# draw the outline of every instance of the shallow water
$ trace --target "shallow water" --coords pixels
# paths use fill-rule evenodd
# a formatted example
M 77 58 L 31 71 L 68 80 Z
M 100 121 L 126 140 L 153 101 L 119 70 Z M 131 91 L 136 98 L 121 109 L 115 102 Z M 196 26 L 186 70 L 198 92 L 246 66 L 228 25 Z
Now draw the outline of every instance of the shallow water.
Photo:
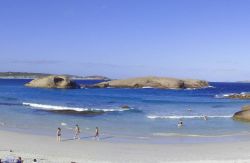
M 215 88 L 211 88 L 192 90 L 164 90 L 151 88 L 139 89 L 117 89 L 113 88 L 97 89 L 75 89 L 71 90 L 53 89 L 28 88 L 22 85 L 30 80 L 0 79 L 0 125 L 2 129 L 38 134 L 51 135 L 55 135 L 56 127 L 61 127 L 63 131 L 63 135 L 70 137 L 73 135 L 72 130 L 75 124 L 79 124 L 82 130 L 82 136 L 87 139 L 94 134 L 95 127 L 98 126 L 101 132 L 101 139 L 104 141 L 162 143 L 174 143 L 179 142 L 183 143 L 200 142 L 235 141 L 248 139 L 250 136 L 250 123 L 244 123 L 235 121 L 230 117 L 245 104 L 250 104 L 250 100 L 225 99 L 223 95 L 230 93 L 250 92 L 250 84 L 244 83 L 209 83 Z M 180 118 L 184 123 L 184 127 L 178 129 L 177 124 Z M 79 83 L 95 83 L 100 81 L 76 81 Z M 120 107 L 127 104 L 130 108 L 122 108 Z M 208 120 L 203 120 L 203 115 L 207 116 Z

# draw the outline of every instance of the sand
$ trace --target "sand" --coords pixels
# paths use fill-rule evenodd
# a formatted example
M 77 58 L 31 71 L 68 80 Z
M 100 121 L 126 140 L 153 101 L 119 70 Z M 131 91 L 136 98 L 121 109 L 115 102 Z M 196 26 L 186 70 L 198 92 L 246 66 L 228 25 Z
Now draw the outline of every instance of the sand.
M 115 143 L 105 142 L 101 140 L 99 141 L 92 140 L 92 138 L 84 138 L 81 140 L 63 139 L 62 143 L 57 142 L 55 137 L 33 135 L 6 131 L 0 131 L 0 159 L 10 155 L 13 156 L 21 156 L 24 160 L 24 162 L 31 162 L 35 157 L 39 163 L 68 163 L 72 162 L 83 163 L 154 163 L 163 163 L 167 162 L 180 163 L 250 163 L 250 142 L 246 141 L 247 142 L 213 143 L 181 144 L 141 144 L 119 143 Z M 13 153 L 9 151 L 13 149 Z

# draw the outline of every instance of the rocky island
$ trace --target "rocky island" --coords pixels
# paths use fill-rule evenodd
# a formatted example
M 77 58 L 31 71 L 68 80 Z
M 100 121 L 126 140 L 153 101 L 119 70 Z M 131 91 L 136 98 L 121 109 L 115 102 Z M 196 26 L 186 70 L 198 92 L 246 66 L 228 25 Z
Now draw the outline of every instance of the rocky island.
M 207 81 L 201 80 L 191 80 L 193 79 L 185 80 L 172 78 L 158 77 L 142 77 L 140 78 L 133 78 L 122 80 L 115 80 L 104 82 L 99 83 L 95 85 L 95 87 L 102 88 L 112 87 L 113 88 L 148 88 L 153 87 L 151 88 L 170 89 L 182 89 L 191 88 L 191 89 L 208 87 L 209 85 Z
M 223 97 L 234 99 L 250 99 L 250 93 L 238 93 L 240 94 L 234 93 L 236 94 L 230 94 L 226 96 Z
M 25 84 L 25 86 L 39 88 L 57 88 L 68 89 L 72 89 L 79 88 L 79 85 L 75 82 L 71 80 L 70 79 L 68 76 L 61 76 L 49 75 L 51 76 L 47 76 L 39 78 L 33 80 L 28 83 Z

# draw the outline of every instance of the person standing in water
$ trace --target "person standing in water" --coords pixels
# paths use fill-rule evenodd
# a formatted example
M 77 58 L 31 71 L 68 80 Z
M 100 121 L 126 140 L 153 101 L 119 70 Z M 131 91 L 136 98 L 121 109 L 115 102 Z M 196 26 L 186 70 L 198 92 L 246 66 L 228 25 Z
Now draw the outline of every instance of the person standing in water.
M 95 139 L 99 141 L 99 129 L 100 128 L 96 127 L 95 134 Z
M 80 128 L 78 124 L 76 124 L 75 130 L 75 134 L 74 139 L 80 139 Z
M 179 128 L 182 127 L 183 127 L 183 121 L 181 120 L 180 119 L 177 125 Z
M 205 115 L 203 115 L 203 119 L 206 120 L 209 118 Z
M 60 142 L 61 142 L 61 128 L 58 128 L 57 131 L 57 141 Z

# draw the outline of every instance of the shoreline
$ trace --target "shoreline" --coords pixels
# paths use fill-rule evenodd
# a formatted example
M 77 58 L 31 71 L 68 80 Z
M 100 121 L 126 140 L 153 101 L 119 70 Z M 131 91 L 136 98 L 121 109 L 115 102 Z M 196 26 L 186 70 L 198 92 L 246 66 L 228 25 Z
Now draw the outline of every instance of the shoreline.
M 250 162 L 250 155 L 248 151 L 250 150 L 250 141 L 240 142 L 203 143 L 193 144 L 185 144 L 180 143 L 176 144 L 143 144 L 121 143 L 114 143 L 90 140 L 82 140 L 62 139 L 62 142 L 56 142 L 56 137 L 35 135 L 12 132 L 0 130 L 0 158 L 3 158 L 9 155 L 20 156 L 27 162 L 31 162 L 35 157 L 40 162 L 57 163 L 55 162 L 65 163 L 74 162 L 81 163 L 79 162 L 90 163 L 117 163 L 115 162 L 123 163 L 144 162 L 148 163 L 155 162 L 171 162 L 175 163 L 194 162 L 202 162 L 206 163 L 210 162 L 219 163 L 232 163 L 236 161 L 237 163 L 244 162 Z M 8 151 L 13 150 L 13 153 Z
M 154 133 L 151 135 L 128 135 L 103 132 L 100 133 L 100 138 L 101 142 L 109 143 L 114 144 L 134 144 L 141 145 L 139 144 L 156 145 L 182 144 L 191 145 L 198 144 L 221 143 L 244 142 L 250 141 L 250 132 L 244 131 L 244 132 L 213 135 L 182 133 Z M 54 137 L 55 131 L 49 132 L 45 132 L 41 131 L 39 132 L 30 130 L 26 130 L 15 128 L 7 128 L 3 125 L 0 131 L 7 132 L 15 133 L 25 135 L 39 136 L 50 137 Z M 83 141 L 92 141 L 95 133 L 94 129 L 92 131 L 84 129 L 80 135 Z M 74 128 L 62 126 L 63 132 L 62 139 L 71 139 L 74 135 Z

